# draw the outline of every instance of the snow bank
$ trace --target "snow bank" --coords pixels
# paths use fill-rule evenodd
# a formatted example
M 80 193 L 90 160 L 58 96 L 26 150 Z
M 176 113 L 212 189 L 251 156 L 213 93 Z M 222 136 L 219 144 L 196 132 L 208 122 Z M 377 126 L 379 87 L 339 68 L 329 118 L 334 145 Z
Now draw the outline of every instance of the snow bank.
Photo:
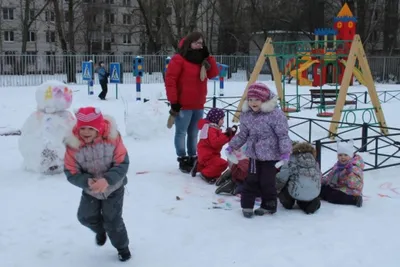
M 135 138 L 135 139 L 148 140 L 164 135 L 168 130 L 166 126 L 167 121 L 169 114 L 169 108 L 165 102 L 161 101 L 155 100 L 151 100 L 147 102 L 135 101 L 125 103 L 125 118 L 126 134 Z

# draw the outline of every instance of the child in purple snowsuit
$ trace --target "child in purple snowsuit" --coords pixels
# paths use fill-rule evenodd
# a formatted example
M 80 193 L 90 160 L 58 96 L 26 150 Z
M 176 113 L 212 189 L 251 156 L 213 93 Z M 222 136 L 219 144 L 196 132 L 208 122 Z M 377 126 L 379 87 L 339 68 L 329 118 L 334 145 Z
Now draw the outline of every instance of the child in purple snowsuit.
M 230 141 L 228 150 L 237 150 L 247 142 L 247 147 L 246 154 L 250 161 L 249 168 L 249 174 L 244 182 L 241 197 L 241 204 L 243 215 L 250 219 L 253 215 L 254 202 L 257 196 L 261 195 L 262 202 L 260 207 L 254 211 L 255 214 L 261 216 L 267 213 L 274 214 L 277 209 L 277 200 L 276 179 L 277 169 L 275 165 L 278 161 L 288 162 L 292 147 L 292 143 L 288 135 L 289 129 L 287 119 L 284 113 L 277 106 L 277 97 L 264 83 L 254 83 L 248 88 L 247 99 L 243 104 L 240 119 L 240 132 Z

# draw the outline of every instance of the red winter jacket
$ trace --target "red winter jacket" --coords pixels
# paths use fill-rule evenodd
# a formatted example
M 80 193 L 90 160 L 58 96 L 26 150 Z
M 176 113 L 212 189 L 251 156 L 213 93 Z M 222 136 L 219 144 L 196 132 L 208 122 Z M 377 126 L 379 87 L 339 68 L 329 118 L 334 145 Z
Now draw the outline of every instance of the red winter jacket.
M 172 104 L 179 103 L 182 107 L 183 110 L 188 110 L 203 109 L 206 101 L 207 91 L 207 79 L 203 81 L 200 80 L 200 74 L 201 64 L 195 64 L 188 61 L 179 54 L 175 54 L 171 59 L 166 74 L 165 79 L 166 93 L 168 101 Z M 219 73 L 215 58 L 210 55 L 207 59 L 211 67 L 207 72 L 207 78 L 209 79 L 216 77 Z
M 224 145 L 228 143 L 231 139 L 231 137 L 226 136 L 221 129 L 214 127 L 209 121 L 205 119 L 201 119 L 198 123 L 198 128 L 201 130 L 205 124 L 209 123 L 208 138 L 206 139 L 202 139 L 198 142 L 197 146 L 198 160 L 200 164 L 207 161 L 214 157 L 221 157 L 221 151 Z

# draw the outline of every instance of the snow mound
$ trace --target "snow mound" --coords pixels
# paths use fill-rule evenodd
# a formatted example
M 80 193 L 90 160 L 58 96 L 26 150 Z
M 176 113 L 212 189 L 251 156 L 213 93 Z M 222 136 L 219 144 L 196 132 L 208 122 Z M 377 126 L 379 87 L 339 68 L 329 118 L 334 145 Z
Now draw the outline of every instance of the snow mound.
M 19 150 L 24 160 L 23 165 L 25 170 L 46 174 L 54 174 L 63 172 L 65 148 L 63 141 L 66 136 L 71 133 L 72 129 L 75 124 L 75 118 L 70 111 L 61 111 L 51 114 L 44 113 L 40 111 L 38 111 L 31 114 L 25 122 L 21 130 L 21 135 L 19 139 Z
M 38 86 L 35 94 L 37 105 L 38 110 L 42 111 L 46 113 L 54 113 L 59 111 L 63 111 L 71 107 L 72 101 L 72 90 L 65 84 L 59 81 L 53 80 L 49 80 Z
M 148 140 L 153 138 L 158 137 L 164 134 L 168 131 L 166 125 L 169 114 L 169 108 L 165 102 L 161 101 L 155 100 L 151 100 L 147 102 L 136 101 L 128 103 L 125 103 L 125 118 L 126 134 L 135 138 L 136 139 Z

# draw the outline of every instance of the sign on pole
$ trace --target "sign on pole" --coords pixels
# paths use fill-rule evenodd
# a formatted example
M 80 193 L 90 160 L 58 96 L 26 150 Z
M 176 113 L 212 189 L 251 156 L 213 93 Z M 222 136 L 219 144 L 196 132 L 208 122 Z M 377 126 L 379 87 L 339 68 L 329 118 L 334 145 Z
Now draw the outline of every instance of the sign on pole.
M 82 77 L 84 81 L 91 81 L 93 78 L 93 63 L 88 61 L 86 62 L 82 62 Z
M 114 84 L 123 83 L 123 76 L 122 67 L 120 63 L 116 62 L 112 63 L 110 63 L 110 83 L 116 83 Z

